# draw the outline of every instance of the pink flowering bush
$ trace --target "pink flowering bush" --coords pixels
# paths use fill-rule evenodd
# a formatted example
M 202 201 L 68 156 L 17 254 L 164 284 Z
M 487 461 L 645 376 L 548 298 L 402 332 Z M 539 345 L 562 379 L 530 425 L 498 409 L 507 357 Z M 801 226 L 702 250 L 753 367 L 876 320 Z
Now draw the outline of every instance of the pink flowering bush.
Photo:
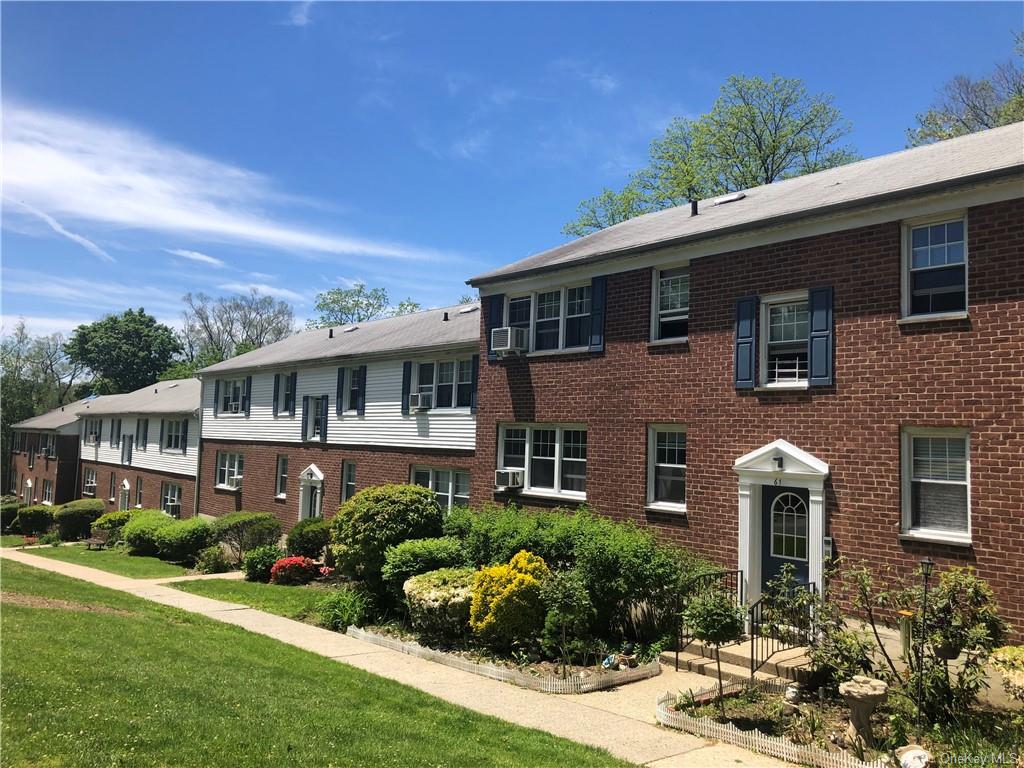
M 282 558 L 276 561 L 270 570 L 270 583 L 282 585 L 299 585 L 308 583 L 316 578 L 319 572 L 319 568 L 313 560 L 307 557 L 296 556 Z
M 319 574 L 321 578 L 329 578 L 333 574 L 335 569 L 331 567 L 327 566 L 323 566 L 319 568 Z

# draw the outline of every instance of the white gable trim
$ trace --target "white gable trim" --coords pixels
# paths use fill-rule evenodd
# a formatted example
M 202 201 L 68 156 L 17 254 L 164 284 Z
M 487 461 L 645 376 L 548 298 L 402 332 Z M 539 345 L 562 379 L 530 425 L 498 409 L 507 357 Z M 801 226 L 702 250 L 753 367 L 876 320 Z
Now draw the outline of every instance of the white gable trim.
M 305 484 L 311 484 L 318 485 L 322 483 L 324 479 L 324 474 L 315 464 L 311 464 L 300 473 L 300 483 Z

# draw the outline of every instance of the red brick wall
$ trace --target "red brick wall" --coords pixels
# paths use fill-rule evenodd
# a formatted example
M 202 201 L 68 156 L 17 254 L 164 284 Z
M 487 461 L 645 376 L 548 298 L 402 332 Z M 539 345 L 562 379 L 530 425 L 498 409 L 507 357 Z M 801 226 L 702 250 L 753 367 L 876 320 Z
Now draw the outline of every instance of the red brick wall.
M 13 452 L 11 462 L 11 478 L 18 483 L 18 495 L 22 495 L 25 477 L 33 480 L 33 495 L 42 503 L 42 480 L 47 479 L 54 483 L 54 504 L 61 504 L 75 498 L 75 478 L 78 460 L 78 436 L 57 436 L 56 457 L 52 458 L 36 454 L 39 442 L 39 434 L 26 434 L 27 446 L 26 452 Z M 33 468 L 28 468 L 29 452 L 32 452 Z M 24 499 L 24 503 L 33 503 L 31 499 Z M 3 493 L 9 492 L 11 488 L 4 488 Z
M 280 520 L 286 533 L 299 519 L 299 473 L 314 463 L 324 475 L 323 513 L 326 518 L 332 518 L 341 500 L 342 463 L 346 461 L 355 461 L 357 491 L 367 487 L 391 483 L 408 483 L 412 466 L 430 466 L 442 468 L 471 469 L 473 464 L 472 451 L 442 451 L 404 450 L 366 446 L 299 445 L 294 443 L 253 443 L 207 440 L 202 441 L 199 513 L 217 516 L 238 510 L 271 512 Z M 217 451 L 240 453 L 244 456 L 243 489 L 239 492 L 215 488 Z M 276 499 L 277 455 L 287 455 L 289 460 L 287 495 L 283 500 Z
M 908 571 L 927 553 L 942 566 L 973 564 L 995 589 L 1004 613 L 1024 630 L 1024 272 L 1024 200 L 1014 200 L 969 210 L 969 320 L 898 326 L 900 294 L 900 223 L 893 222 L 695 260 L 691 267 L 691 317 L 689 346 L 648 347 L 652 273 L 646 269 L 608 276 L 606 353 L 510 360 L 481 366 L 476 461 L 473 482 L 474 502 L 494 497 L 492 477 L 495 460 L 498 422 L 585 422 L 588 427 L 587 502 L 601 513 L 654 526 L 659 534 L 736 568 L 738 524 L 737 479 L 731 468 L 737 457 L 781 437 L 829 463 L 832 475 L 826 485 L 827 529 L 838 555 Z M 835 292 L 835 386 L 796 393 L 737 391 L 733 386 L 733 319 L 737 297 L 832 285 Z M 900 541 L 900 426 L 970 428 L 972 547 L 966 548 Z M 647 423 L 676 422 L 688 426 L 687 518 L 645 513 Z
M 118 509 L 118 497 L 122 481 L 127 479 L 131 486 L 130 507 L 134 508 L 136 504 L 136 482 L 138 477 L 142 478 L 143 491 L 142 498 L 142 509 L 161 509 L 161 488 L 163 481 L 180 485 L 182 489 L 181 502 L 181 518 L 192 517 L 195 495 L 195 478 L 190 476 L 159 472 L 133 467 L 114 465 L 91 461 L 81 461 L 83 471 L 86 467 L 96 469 L 97 479 L 97 487 L 96 498 L 103 500 L 107 511 L 112 511 Z M 109 499 L 110 477 L 113 472 L 115 479 L 115 492 L 113 503 Z M 80 473 L 79 486 L 75 498 L 81 497 L 81 486 L 84 475 Z

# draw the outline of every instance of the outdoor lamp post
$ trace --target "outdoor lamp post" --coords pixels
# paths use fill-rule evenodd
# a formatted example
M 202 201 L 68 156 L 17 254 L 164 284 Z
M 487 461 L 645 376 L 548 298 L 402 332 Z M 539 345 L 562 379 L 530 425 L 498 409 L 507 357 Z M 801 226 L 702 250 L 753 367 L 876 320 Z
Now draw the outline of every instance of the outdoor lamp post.
M 921 635 L 918 648 L 918 682 L 917 723 L 918 739 L 920 740 L 922 732 L 923 686 L 923 662 L 927 628 L 927 608 L 928 586 L 935 564 L 928 556 L 920 561 L 920 566 L 923 583 L 923 595 L 921 619 Z

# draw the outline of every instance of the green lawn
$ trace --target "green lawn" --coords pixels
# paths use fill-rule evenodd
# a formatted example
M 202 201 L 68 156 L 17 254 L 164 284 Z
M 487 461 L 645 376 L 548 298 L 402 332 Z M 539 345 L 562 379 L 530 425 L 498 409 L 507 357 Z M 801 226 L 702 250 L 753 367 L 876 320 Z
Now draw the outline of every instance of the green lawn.
M 203 768 L 208 766 L 259 767 L 391 766 L 395 768 L 489 766 L 625 766 L 606 753 L 462 709 L 410 688 L 229 625 L 12 562 L 4 562 L 0 698 L 2 717 L 3 766 L 72 766 L 88 768 L 169 766 Z
M 283 586 L 253 582 L 231 580 L 211 579 L 175 583 L 167 585 L 193 594 L 240 604 L 289 618 L 301 620 L 309 615 L 315 603 L 325 592 L 324 588 L 293 586 Z
M 5 548 L 22 546 L 24 542 L 24 537 L 19 534 L 15 535 L 0 535 L 0 547 Z
M 145 557 L 129 555 L 121 549 L 87 550 L 83 544 L 73 546 L 49 547 L 27 550 L 30 554 L 82 565 L 133 578 L 154 578 L 179 576 L 188 573 L 184 567 L 162 561 L 154 557 Z

